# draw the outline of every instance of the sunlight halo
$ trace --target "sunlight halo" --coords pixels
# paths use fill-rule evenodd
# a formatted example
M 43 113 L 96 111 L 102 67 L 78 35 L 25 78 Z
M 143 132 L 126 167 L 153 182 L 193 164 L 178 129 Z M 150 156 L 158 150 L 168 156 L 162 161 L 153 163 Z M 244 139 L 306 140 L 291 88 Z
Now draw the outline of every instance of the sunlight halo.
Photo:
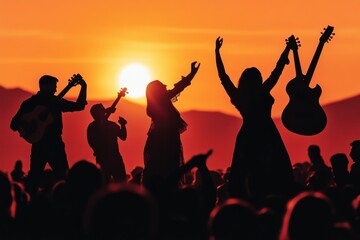
M 121 71 L 119 77 L 119 83 L 121 88 L 122 88 L 126 87 L 128 92 L 126 96 L 137 99 L 137 98 L 141 98 L 145 96 L 146 87 L 148 83 L 149 83 L 151 79 L 150 72 L 148 68 L 142 64 L 138 63 L 133 63 L 126 65 Z

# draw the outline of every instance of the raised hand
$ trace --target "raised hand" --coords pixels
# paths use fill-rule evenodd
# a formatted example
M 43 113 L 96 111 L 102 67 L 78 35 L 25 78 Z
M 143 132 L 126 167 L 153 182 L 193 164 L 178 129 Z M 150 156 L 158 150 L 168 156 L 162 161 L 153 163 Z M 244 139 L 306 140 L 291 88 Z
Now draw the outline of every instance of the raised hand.
M 197 61 L 195 61 L 191 63 L 191 73 L 195 75 L 197 72 L 200 66 L 200 64 L 199 62 L 197 66 L 196 67 Z
M 219 37 L 216 39 L 216 46 L 215 50 L 219 50 L 221 47 L 223 43 L 223 38 Z
M 82 87 L 86 87 L 87 85 L 87 83 L 86 82 L 80 74 L 77 74 L 78 78 L 78 84 L 82 86 Z
M 124 118 L 120 117 L 119 116 L 118 122 L 120 125 L 124 125 L 128 123 L 127 122 Z
M 199 154 L 194 156 L 189 160 L 188 164 L 192 166 L 200 167 L 205 165 L 206 163 L 206 161 L 211 154 L 212 154 L 213 150 L 209 150 L 207 153 L 203 154 Z

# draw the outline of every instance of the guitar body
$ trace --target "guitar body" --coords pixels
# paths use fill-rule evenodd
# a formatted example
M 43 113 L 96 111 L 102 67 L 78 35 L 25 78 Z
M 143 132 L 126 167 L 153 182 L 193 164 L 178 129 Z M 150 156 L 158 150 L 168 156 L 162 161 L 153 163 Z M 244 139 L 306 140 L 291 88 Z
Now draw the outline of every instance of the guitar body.
M 53 119 L 52 115 L 48 113 L 48 109 L 44 106 L 38 106 L 31 112 L 23 115 L 22 119 L 22 123 L 18 131 L 21 137 L 25 139 L 28 142 L 33 144 L 39 142 L 42 138 L 48 125 L 52 123 Z
M 318 85 L 314 88 L 310 88 L 309 85 L 322 50 L 324 43 L 330 41 L 334 35 L 332 26 L 328 26 L 320 38 L 319 43 L 309 67 L 308 71 L 305 75 L 302 73 L 298 50 L 298 46 L 300 46 L 298 39 L 292 35 L 287 41 L 288 44 L 293 51 L 296 74 L 296 77 L 289 82 L 286 87 L 286 91 L 289 96 L 289 102 L 283 111 L 281 119 L 286 128 L 291 131 L 298 134 L 311 136 L 320 133 L 326 126 L 327 122 L 327 118 L 326 114 L 318 102 L 322 92 L 322 88 Z
M 327 118 L 326 114 L 323 109 L 319 103 L 319 99 L 322 91 L 320 86 L 318 85 L 314 88 L 310 88 L 303 79 L 299 78 L 295 78 L 288 83 L 286 90 L 288 94 L 290 99 L 282 114 L 281 118 L 284 125 L 287 129 L 295 133 L 303 135 L 314 135 L 320 133 L 326 126 L 327 122 Z

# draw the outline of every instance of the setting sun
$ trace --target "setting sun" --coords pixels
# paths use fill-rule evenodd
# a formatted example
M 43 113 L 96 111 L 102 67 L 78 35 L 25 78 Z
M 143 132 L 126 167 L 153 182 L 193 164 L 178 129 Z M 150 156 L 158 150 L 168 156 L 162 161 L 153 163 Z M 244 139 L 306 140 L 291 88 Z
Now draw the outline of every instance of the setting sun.
M 147 84 L 150 82 L 150 73 L 149 71 L 144 65 L 136 63 L 133 63 L 128 65 L 124 67 L 120 74 L 119 79 L 120 85 L 121 87 L 125 87 L 129 90 L 127 95 L 131 98 L 139 98 L 144 97 Z

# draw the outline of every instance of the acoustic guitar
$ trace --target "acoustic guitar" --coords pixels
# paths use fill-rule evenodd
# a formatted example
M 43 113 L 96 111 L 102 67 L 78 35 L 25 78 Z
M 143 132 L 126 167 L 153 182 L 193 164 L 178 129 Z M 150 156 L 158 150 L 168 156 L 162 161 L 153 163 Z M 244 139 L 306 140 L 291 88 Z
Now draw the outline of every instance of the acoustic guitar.
M 320 38 L 319 43 L 309 67 L 309 68 L 305 76 L 302 72 L 298 52 L 299 41 L 293 35 L 287 40 L 289 45 L 293 52 L 296 72 L 296 77 L 289 82 L 286 87 L 286 91 L 289 96 L 289 101 L 282 113 L 281 119 L 285 127 L 292 132 L 302 135 L 306 135 L 308 136 L 315 135 L 323 131 L 327 123 L 327 117 L 325 112 L 319 103 L 319 99 L 321 95 L 322 91 L 321 87 L 317 84 L 313 89 L 309 85 L 311 80 L 322 50 L 325 43 L 330 41 L 334 35 L 332 26 L 328 26 Z
M 20 136 L 30 143 L 35 143 L 39 142 L 42 138 L 48 125 L 53 122 L 53 117 L 50 112 L 51 110 L 51 106 L 46 106 L 40 105 L 35 107 L 33 111 L 30 112 L 23 115 L 21 119 L 21 123 L 17 131 L 19 132 Z M 78 84 L 83 77 L 79 74 L 74 74 L 68 81 L 67 86 L 56 96 L 57 100 L 54 103 L 59 102 L 70 89 Z

